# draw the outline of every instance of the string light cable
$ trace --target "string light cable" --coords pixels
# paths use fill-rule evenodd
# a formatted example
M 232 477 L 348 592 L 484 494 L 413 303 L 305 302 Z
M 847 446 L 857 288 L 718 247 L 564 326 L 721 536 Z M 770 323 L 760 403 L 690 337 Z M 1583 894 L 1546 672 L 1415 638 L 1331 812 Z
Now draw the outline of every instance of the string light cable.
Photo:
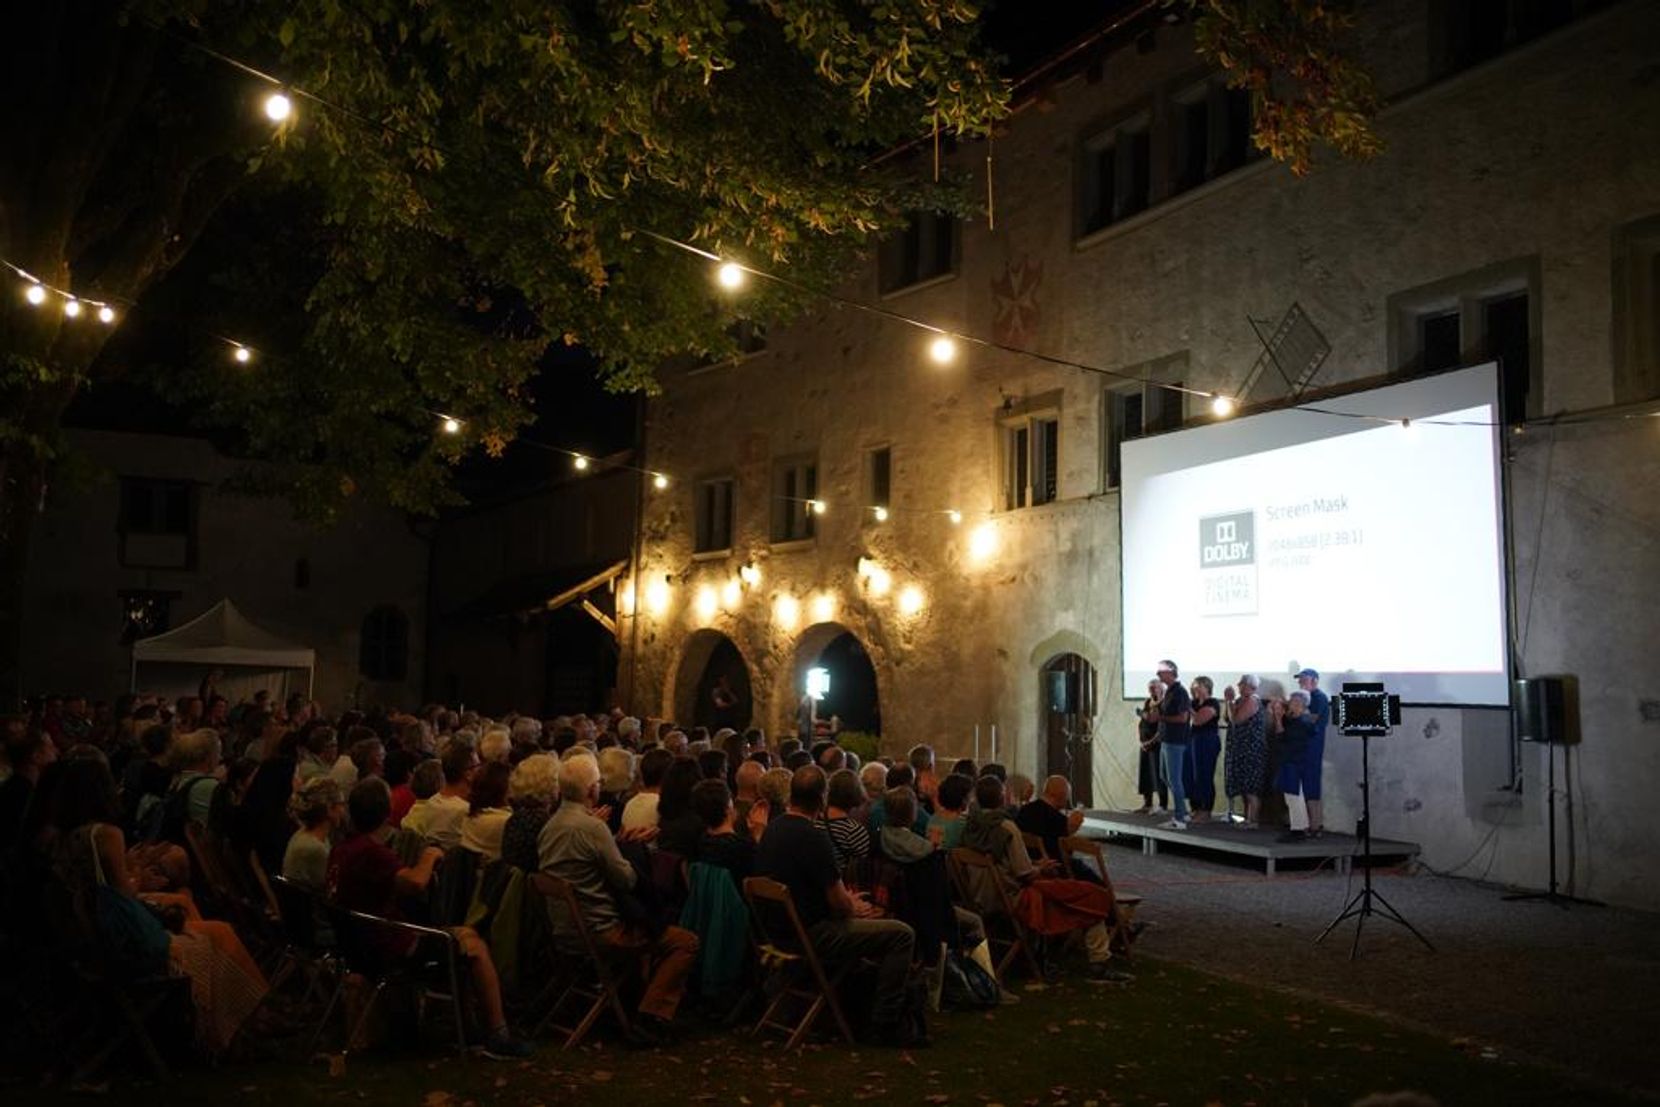
M 649 228 L 634 229 L 641 237 L 715 263 L 718 283 L 727 290 L 740 289 L 751 275 L 804 295 L 932 334 L 931 355 L 941 363 L 955 357 L 956 342 L 1182 395 L 1210 400 L 1217 415 L 1230 415 L 1237 405 L 1234 398 L 1222 393 L 1175 384 L 958 331 L 884 307 L 811 286 L 787 276 L 754 267 Z M 392 123 L 382 122 L 160 25 L 155 28 L 173 41 L 268 85 L 272 91 L 263 104 L 266 115 L 274 122 L 285 126 L 293 120 L 293 96 L 369 128 L 394 134 L 401 133 Z M 113 302 L 85 296 L 48 284 L 10 260 L 0 259 L 24 284 L 24 297 L 35 307 L 56 296 L 71 319 L 83 314 L 83 304 L 106 326 L 117 319 Z M 1288 409 L 1314 414 L 1398 425 L 1497 426 L 1493 421 L 1395 418 L 1308 405 Z M 1551 423 L 1586 423 L 1660 416 L 1660 410 L 1558 416 Z M 894 511 L 946 515 L 953 525 L 961 522 L 965 514 L 957 508 L 903 509 L 888 505 L 866 505 L 879 521 Z M 589 471 L 598 461 L 582 451 L 521 438 L 534 447 L 567 456 L 579 471 Z M 660 470 L 607 460 L 603 467 L 628 469 L 650 477 L 659 491 L 673 482 Z M 245 365 L 254 359 L 255 347 L 218 334 L 210 336 L 228 346 L 234 361 Z M 440 429 L 447 434 L 460 434 L 467 420 L 455 414 L 428 412 L 440 420 Z M 783 497 L 801 502 L 818 515 L 827 509 L 821 498 Z

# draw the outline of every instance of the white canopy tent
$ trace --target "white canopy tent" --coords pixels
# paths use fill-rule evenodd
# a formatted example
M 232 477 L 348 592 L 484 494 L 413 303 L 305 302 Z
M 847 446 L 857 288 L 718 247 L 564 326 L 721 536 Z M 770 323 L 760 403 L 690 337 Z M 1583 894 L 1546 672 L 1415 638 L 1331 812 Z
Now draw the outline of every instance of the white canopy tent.
M 279 698 L 290 692 L 289 679 L 304 669 L 306 695 L 311 696 L 315 665 L 315 650 L 282 639 L 246 617 L 226 598 L 195 619 L 171 631 L 133 643 L 131 690 L 139 690 L 141 665 L 146 667 L 145 690 L 174 696 L 194 693 L 205 675 L 216 668 L 225 672 L 217 690 L 235 703 L 263 687 Z

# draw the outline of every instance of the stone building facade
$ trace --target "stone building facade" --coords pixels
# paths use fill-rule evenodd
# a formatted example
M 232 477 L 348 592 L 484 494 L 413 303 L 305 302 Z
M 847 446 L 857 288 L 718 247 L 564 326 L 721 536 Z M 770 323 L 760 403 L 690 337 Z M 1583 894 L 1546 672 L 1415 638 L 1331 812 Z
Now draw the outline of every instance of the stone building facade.
M 227 598 L 251 621 L 284 639 L 315 650 L 314 696 L 330 707 L 383 705 L 418 705 L 423 681 L 429 545 L 402 512 L 369 507 L 350 510 L 332 527 L 316 528 L 295 520 L 286 502 L 228 492 L 225 484 L 242 463 L 219 453 L 208 441 L 191 437 L 79 430 L 70 432 L 71 446 L 88 464 L 85 480 L 55 485 L 31 536 L 26 592 L 23 688 L 26 695 L 76 691 L 95 699 L 112 699 L 130 685 L 133 639 L 181 626 Z M 193 685 L 190 673 L 152 674 L 146 690 L 178 691 Z M 234 670 L 223 684 L 228 696 L 239 691 Z M 305 691 L 303 673 L 290 678 L 290 691 Z
M 845 294 L 963 332 L 1127 373 L 1238 395 L 1262 349 L 1252 319 L 1271 329 L 1295 303 L 1331 345 L 1316 388 L 1501 358 L 1506 376 L 1509 585 L 1520 672 L 1579 674 L 1583 733 L 1560 804 L 1565 875 L 1583 894 L 1660 906 L 1660 855 L 1647 846 L 1642 811 L 1660 777 L 1660 706 L 1640 667 L 1660 646 L 1660 610 L 1650 584 L 1660 572 L 1660 441 L 1651 415 L 1660 396 L 1660 142 L 1660 8 L 1652 4 L 1470 5 L 1391 0 L 1364 6 L 1361 46 L 1389 102 L 1377 123 L 1387 149 L 1363 164 L 1326 159 L 1303 180 L 1270 161 L 1242 156 L 1240 104 L 1197 63 L 1185 26 L 1150 23 L 1096 46 L 1023 103 L 995 143 L 995 230 L 984 217 L 943 229 L 930 223 L 885 250 Z M 952 365 L 931 364 L 920 332 L 855 311 L 824 309 L 769 333 L 767 350 L 730 364 L 671 372 L 649 410 L 649 465 L 676 476 L 678 493 L 646 502 L 633 624 L 623 635 L 636 710 L 688 718 L 713 651 L 741 654 L 757 724 L 792 731 L 805 673 L 832 640 L 850 632 L 871 660 L 887 749 L 927 740 L 949 755 L 989 754 L 989 727 L 998 725 L 998 759 L 1032 775 L 1064 767 L 1045 698 L 1046 669 L 1080 669 L 1093 741 L 1080 745 L 1074 785 L 1099 807 L 1134 805 L 1133 707 L 1121 688 L 1117 445 L 1123 438 L 1210 417 L 1157 391 L 995 350 L 965 347 Z M 1422 843 L 1429 865 L 1536 887 L 1546 880 L 1542 750 L 1514 743 L 1508 711 L 1413 707 L 1396 739 L 1375 745 L 1375 831 Z M 1327 749 L 1327 822 L 1348 827 L 1357 808 L 1358 751 L 1335 739 Z M 987 146 L 964 143 L 952 161 L 982 174 Z M 1245 400 L 1276 399 L 1265 380 Z

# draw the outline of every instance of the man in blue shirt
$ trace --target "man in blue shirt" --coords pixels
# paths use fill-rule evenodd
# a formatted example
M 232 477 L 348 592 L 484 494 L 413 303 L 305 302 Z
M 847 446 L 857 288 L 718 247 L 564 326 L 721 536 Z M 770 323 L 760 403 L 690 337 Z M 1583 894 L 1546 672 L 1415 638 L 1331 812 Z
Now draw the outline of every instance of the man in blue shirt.
M 1330 716 L 1330 701 L 1328 695 L 1317 687 L 1321 675 L 1314 668 L 1304 668 L 1296 674 L 1298 686 L 1307 696 L 1307 712 L 1312 718 L 1313 729 L 1304 754 L 1301 778 L 1308 816 L 1308 837 L 1319 837 L 1323 831 L 1321 788 L 1325 735 Z

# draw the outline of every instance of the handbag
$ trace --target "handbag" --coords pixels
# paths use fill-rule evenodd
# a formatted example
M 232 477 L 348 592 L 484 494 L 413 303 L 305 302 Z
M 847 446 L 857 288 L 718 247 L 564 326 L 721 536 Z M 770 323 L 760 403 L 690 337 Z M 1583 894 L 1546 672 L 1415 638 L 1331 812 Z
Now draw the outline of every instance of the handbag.
M 141 900 L 124 894 L 107 883 L 96 843 L 93 839 L 94 826 L 88 829 L 88 845 L 92 852 L 95 880 L 93 911 L 94 927 L 108 964 L 121 975 L 139 977 L 163 974 L 167 969 L 170 938 L 161 922 Z

